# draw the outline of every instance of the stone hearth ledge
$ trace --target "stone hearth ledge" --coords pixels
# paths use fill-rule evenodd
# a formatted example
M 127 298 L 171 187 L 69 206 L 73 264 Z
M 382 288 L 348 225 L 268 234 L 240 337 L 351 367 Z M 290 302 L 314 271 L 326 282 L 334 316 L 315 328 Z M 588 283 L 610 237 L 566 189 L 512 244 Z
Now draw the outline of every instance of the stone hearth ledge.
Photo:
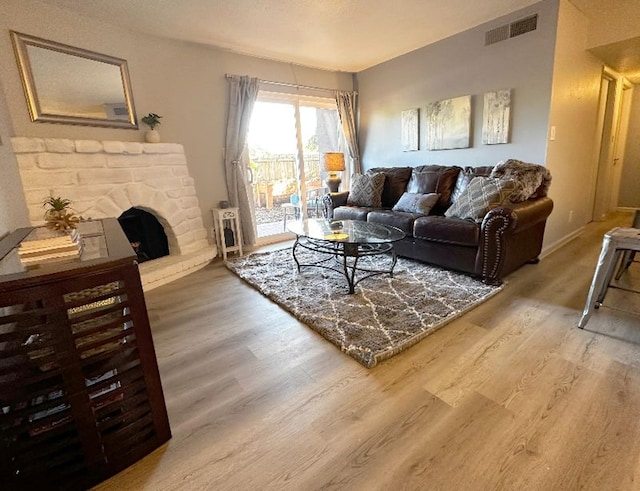
M 146 292 L 192 273 L 208 265 L 217 256 L 217 251 L 215 247 L 209 247 L 203 250 L 178 256 L 167 256 L 140 264 L 139 268 L 143 289 Z
M 140 264 L 140 271 L 145 291 L 167 283 L 207 265 L 217 254 L 217 247 L 209 242 L 195 190 L 194 181 L 190 176 L 183 146 L 175 143 L 152 143 L 19 137 L 13 137 L 11 141 L 18 163 L 31 223 L 35 225 L 43 224 L 42 200 L 48 196 L 62 196 L 72 201 L 74 209 L 79 215 L 89 218 L 116 217 L 133 206 L 153 213 L 163 226 L 169 242 L 170 256 Z

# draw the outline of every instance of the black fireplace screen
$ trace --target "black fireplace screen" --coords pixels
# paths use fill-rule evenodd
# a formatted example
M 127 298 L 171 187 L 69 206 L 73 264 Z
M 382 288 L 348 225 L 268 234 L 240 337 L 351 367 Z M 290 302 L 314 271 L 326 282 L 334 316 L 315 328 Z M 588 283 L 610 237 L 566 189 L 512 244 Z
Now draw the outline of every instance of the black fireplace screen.
M 162 226 L 153 214 L 138 208 L 130 208 L 121 215 L 118 220 L 122 228 L 138 257 L 138 261 L 141 262 L 169 255 L 169 250 L 167 237 Z

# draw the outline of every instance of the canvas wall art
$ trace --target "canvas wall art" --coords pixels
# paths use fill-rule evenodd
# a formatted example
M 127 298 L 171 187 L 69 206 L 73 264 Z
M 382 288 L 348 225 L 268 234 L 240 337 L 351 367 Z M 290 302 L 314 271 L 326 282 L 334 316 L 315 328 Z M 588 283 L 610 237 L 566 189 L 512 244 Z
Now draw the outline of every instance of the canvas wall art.
M 482 136 L 484 144 L 498 144 L 509 143 L 510 117 L 511 95 L 511 89 L 507 89 L 484 93 L 483 125 Z
M 401 132 L 401 142 L 403 151 L 417 151 L 419 148 L 419 109 L 409 109 L 402 111 L 401 118 L 402 127 Z
M 426 117 L 427 121 L 427 149 L 432 150 L 466 148 L 470 147 L 471 96 L 464 96 L 435 102 L 428 105 Z

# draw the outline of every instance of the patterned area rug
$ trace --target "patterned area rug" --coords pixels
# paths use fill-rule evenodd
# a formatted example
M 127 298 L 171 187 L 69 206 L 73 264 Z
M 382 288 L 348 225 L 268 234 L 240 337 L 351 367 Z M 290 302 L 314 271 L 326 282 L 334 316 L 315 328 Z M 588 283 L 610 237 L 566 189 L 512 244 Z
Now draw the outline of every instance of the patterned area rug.
M 353 295 L 347 295 L 347 280 L 339 273 L 315 267 L 305 267 L 299 275 L 292 257 L 292 252 L 289 248 L 265 253 L 256 253 L 228 261 L 227 267 L 267 297 L 278 304 L 365 366 L 369 368 L 411 346 L 449 322 L 475 307 L 500 291 L 501 287 L 489 286 L 469 276 L 399 257 L 392 279 L 388 274 L 371 277 L 358 284 Z M 380 256 L 364 259 L 375 262 L 378 269 L 390 266 L 390 257 Z M 303 251 L 298 255 L 304 263 L 312 262 L 315 253 Z

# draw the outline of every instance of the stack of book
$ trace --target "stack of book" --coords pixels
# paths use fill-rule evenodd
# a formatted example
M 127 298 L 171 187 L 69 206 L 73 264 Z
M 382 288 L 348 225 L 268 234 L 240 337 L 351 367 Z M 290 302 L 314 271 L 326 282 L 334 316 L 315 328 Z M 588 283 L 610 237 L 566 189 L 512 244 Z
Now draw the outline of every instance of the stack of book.
M 20 244 L 18 252 L 22 264 L 28 267 L 79 258 L 82 250 L 82 244 L 79 233 L 76 229 L 69 231 L 58 231 L 49 229 L 45 227 L 35 227 Z

